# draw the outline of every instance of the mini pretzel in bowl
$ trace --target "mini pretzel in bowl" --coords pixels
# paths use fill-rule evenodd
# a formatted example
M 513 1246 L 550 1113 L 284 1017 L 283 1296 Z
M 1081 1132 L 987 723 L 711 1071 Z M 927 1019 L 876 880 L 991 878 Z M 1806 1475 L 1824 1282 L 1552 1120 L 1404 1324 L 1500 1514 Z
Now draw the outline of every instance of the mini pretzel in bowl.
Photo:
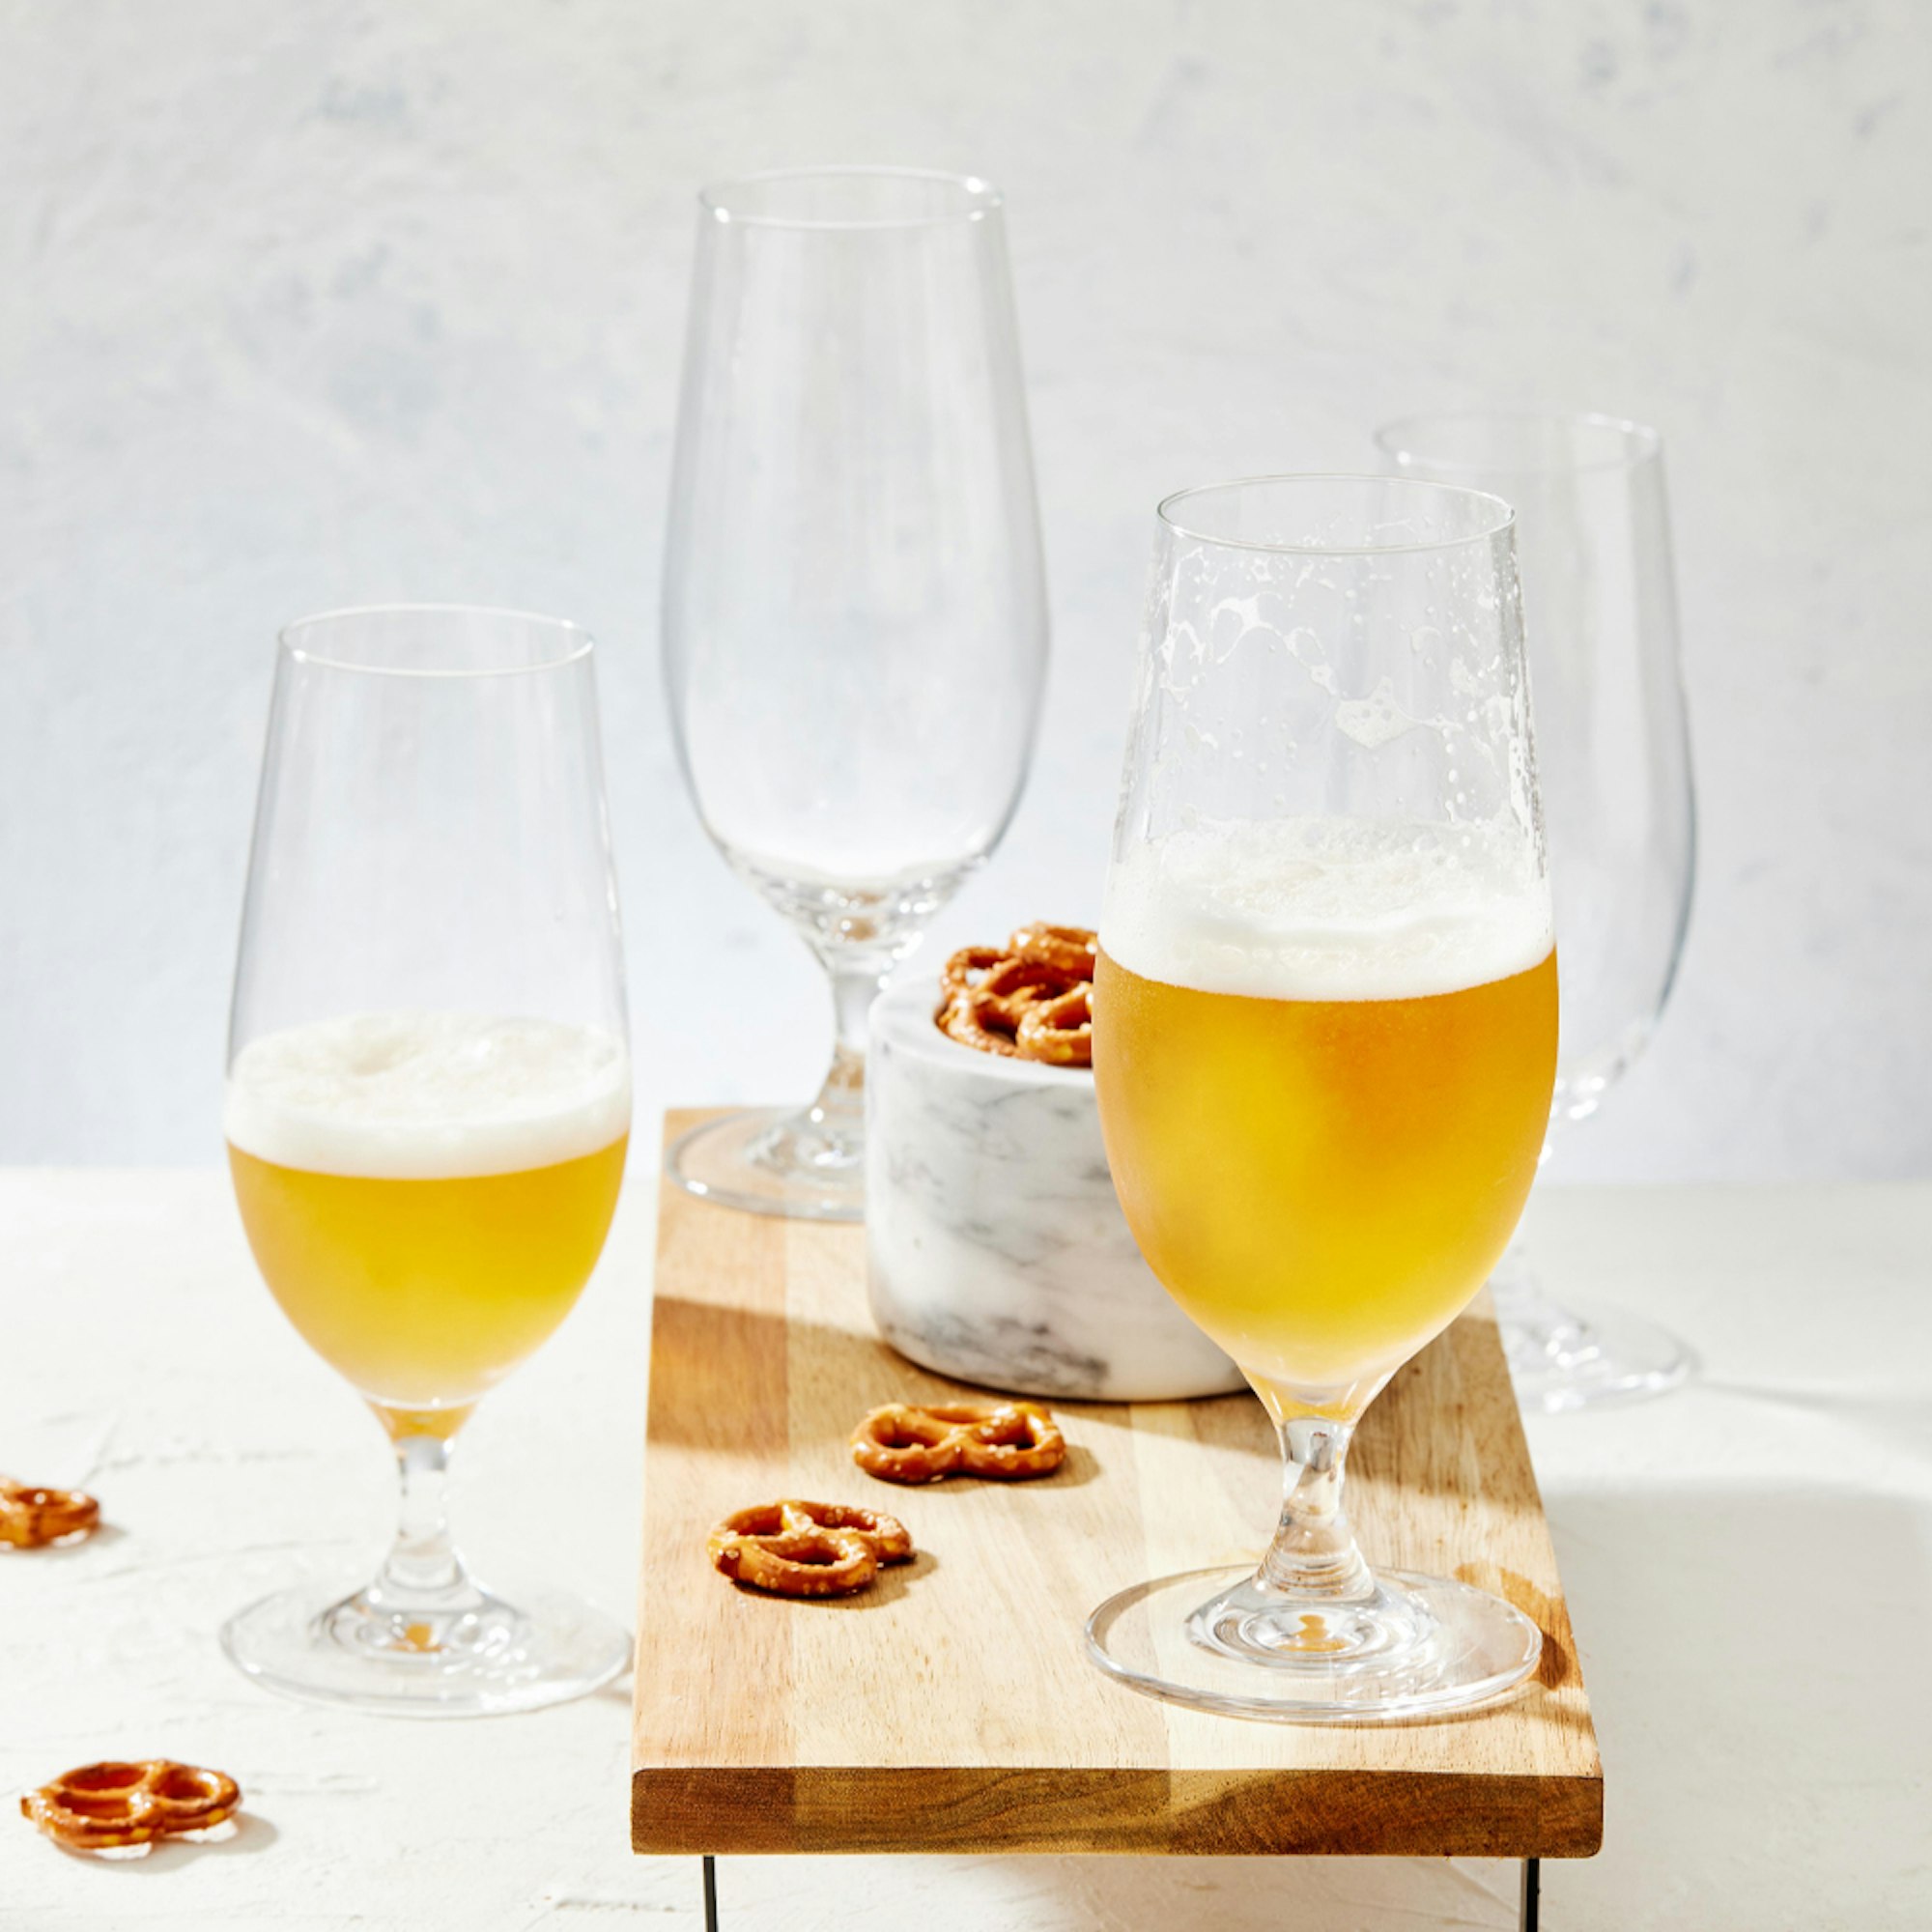
M 1091 1016 L 1088 1001 L 1096 950 L 1095 936 L 1090 929 L 1036 923 L 1015 929 L 1005 949 L 982 946 L 962 948 L 949 958 L 941 974 L 942 998 L 933 1017 L 939 1028 L 963 1045 L 995 1055 L 1066 1066 L 1091 1065 Z
M 1016 929 L 1009 940 L 1009 951 L 1021 959 L 1047 964 L 1065 974 L 1068 979 L 1092 980 L 1097 948 L 1096 934 L 1091 929 L 1036 923 Z
M 1032 1002 L 1020 1016 L 1015 1029 L 1015 1047 L 1020 1054 L 1045 1064 L 1087 1066 L 1092 1065 L 1091 985 L 1082 982 L 1052 998 Z

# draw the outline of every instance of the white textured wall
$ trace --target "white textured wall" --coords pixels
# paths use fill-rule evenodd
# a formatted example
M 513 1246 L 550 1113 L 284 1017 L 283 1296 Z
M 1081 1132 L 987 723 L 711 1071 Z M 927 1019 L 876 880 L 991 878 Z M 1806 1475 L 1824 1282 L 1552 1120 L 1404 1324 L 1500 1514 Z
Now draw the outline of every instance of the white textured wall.
M 1147 0 L 0 0 L 0 1159 L 198 1160 L 214 1154 L 223 1011 L 274 627 L 310 608 L 397 597 L 516 603 L 578 616 L 600 638 L 645 1094 L 708 1099 L 809 1088 L 824 1044 L 813 969 L 706 848 L 677 787 L 657 695 L 655 583 L 696 184 L 710 174 L 831 158 L 974 167 L 1008 187 L 1052 583 L 1057 657 L 1037 776 L 1009 844 L 941 927 L 940 942 L 1095 909 L 1152 500 L 1178 483 L 1271 468 L 1367 465 L 1367 427 L 1406 408 L 1492 400 L 1605 408 L 1657 420 L 1669 440 L 1703 814 L 1703 878 L 1681 990 L 1649 1059 L 1564 1155 L 1572 1175 L 1889 1175 L 1932 1169 L 1932 923 L 1924 772 L 1932 732 L 1927 241 L 1932 11 L 1904 0 L 1153 5 Z

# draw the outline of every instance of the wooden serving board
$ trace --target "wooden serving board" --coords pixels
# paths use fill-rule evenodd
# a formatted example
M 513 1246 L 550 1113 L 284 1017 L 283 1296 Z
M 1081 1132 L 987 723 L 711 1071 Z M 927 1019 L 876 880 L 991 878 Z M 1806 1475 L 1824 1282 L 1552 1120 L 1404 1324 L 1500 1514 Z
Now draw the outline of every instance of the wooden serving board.
M 1082 1654 L 1083 1620 L 1110 1593 L 1155 1575 L 1258 1555 L 1279 1503 L 1277 1451 L 1261 1405 L 1247 1395 L 1171 1405 L 1056 1405 L 1071 1453 L 1054 1478 L 1012 1486 L 956 1481 L 910 1491 L 874 1482 L 849 1461 L 849 1431 L 877 1403 L 955 1399 L 963 1390 L 893 1353 L 873 1333 L 864 1293 L 864 1229 L 764 1218 L 705 1204 L 665 1183 L 659 1226 L 633 1746 L 632 1842 L 639 1853 L 1053 1852 L 1588 1856 L 1601 1844 L 1602 1776 L 1594 1731 L 1546 1523 L 1492 1315 L 1480 1304 L 1399 1375 L 1366 1417 L 1350 1459 L 1350 1512 L 1371 1561 L 1452 1575 L 1497 1591 L 1534 1618 L 1546 1639 L 1540 1679 L 1513 1702 L 1469 1716 L 1391 1726 L 1297 1726 L 1205 1715 L 1151 1699 L 1103 1676 Z M 706 1531 L 731 1510 L 786 1495 L 886 1507 L 906 1521 L 922 1553 L 853 1599 L 802 1604 L 734 1587 L 708 1567 Z M 666 1122 L 673 1138 L 705 1116 L 682 1111 Z

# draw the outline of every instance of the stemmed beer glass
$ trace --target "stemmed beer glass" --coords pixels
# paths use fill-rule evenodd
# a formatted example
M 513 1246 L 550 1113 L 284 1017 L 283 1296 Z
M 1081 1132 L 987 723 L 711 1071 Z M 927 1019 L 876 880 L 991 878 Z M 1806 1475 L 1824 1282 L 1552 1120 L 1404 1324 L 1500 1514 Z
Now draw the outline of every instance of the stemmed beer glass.
M 1564 965 L 1558 1075 L 1549 1131 L 1587 1119 L 1650 1038 L 1673 983 L 1688 923 L 1694 867 L 1694 813 L 1661 440 L 1650 427 L 1602 415 L 1468 412 L 1410 417 L 1379 429 L 1376 440 L 1398 472 L 1488 491 L 1507 498 L 1517 515 L 1545 808 Z M 1513 1249 L 1492 1286 L 1519 1399 L 1547 1412 L 1665 1391 L 1694 1368 L 1692 1351 L 1669 1332 L 1619 1308 L 1575 1309 L 1544 1293 L 1521 1253 Z
M 1344 1463 L 1355 1421 L 1399 1366 L 1456 1317 L 1503 1253 L 1534 1178 L 1556 1065 L 1557 984 L 1508 505 L 1476 492 L 1374 477 L 1273 477 L 1186 491 L 1161 504 L 1134 720 L 1102 918 L 1094 1002 L 1094 1077 L 1109 1164 L 1142 1255 L 1178 1302 L 1239 1364 L 1277 1426 L 1286 1471 L 1280 1524 L 1259 1568 L 1194 1572 L 1137 1586 L 1104 1603 L 1088 1623 L 1089 1651 L 1102 1667 L 1147 1693 L 1235 1715 L 1293 1719 L 1382 1719 L 1437 1712 L 1497 1696 L 1534 1668 L 1542 1640 L 1533 1623 L 1494 1597 L 1446 1578 L 1370 1571 L 1341 1507 Z
M 813 1218 L 857 1219 L 863 1208 L 862 1087 L 867 1010 L 890 971 L 1000 838 L 1019 798 L 1035 734 L 1047 651 L 1042 568 L 1000 195 L 980 180 L 900 170 L 836 169 L 759 176 L 707 186 L 702 203 L 667 546 L 663 610 L 665 676 L 684 776 L 707 831 L 732 867 L 800 933 L 831 978 L 837 1042 L 831 1072 L 809 1108 L 740 1113 L 690 1134 L 670 1151 L 668 1172 L 692 1191 L 743 1208 Z
M 631 1093 L 620 935 L 602 778 L 590 639 L 572 625 L 541 617 L 448 607 L 333 612 L 290 626 L 280 640 L 235 983 L 223 1123 L 242 1219 L 264 1279 L 298 1330 L 367 1401 L 393 1441 L 402 1484 L 401 1530 L 377 1578 L 357 1590 L 295 1588 L 245 1608 L 223 1629 L 223 1646 L 243 1671 L 291 1695 L 398 1715 L 463 1716 L 534 1708 L 590 1690 L 624 1667 L 630 1643 L 619 1626 L 548 1590 L 501 1600 L 466 1572 L 442 1509 L 448 1449 L 474 1405 L 564 1320 L 597 1261 L 616 1202 L 628 1143 Z

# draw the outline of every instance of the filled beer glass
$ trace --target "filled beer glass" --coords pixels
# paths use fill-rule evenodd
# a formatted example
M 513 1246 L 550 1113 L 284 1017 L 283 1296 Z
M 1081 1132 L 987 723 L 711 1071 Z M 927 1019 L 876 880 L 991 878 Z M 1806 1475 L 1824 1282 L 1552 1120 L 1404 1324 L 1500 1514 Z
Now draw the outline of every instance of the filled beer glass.
M 1099 1606 L 1087 1626 L 1094 1660 L 1143 1691 L 1219 1712 L 1287 1719 L 1378 1719 L 1436 1713 L 1497 1697 L 1534 1669 L 1542 1640 L 1532 1622 L 1490 1594 L 1442 1578 L 1370 1570 L 1342 1507 L 1344 1464 L 1353 1425 L 1392 1374 L 1464 1308 L 1506 1247 L 1534 1178 L 1555 1073 L 1557 982 L 1510 512 L 1500 499 L 1466 490 L 1373 477 L 1275 477 L 1189 490 L 1163 502 L 1094 994 L 1094 1078 L 1109 1161 L 1127 1221 L 1149 1264 L 1180 1305 L 1240 1365 L 1277 1428 L 1285 1464 L 1284 1506 L 1260 1567 L 1192 1572 L 1134 1587 Z
M 298 1588 L 256 1603 L 223 1629 L 224 1649 L 250 1676 L 292 1695 L 403 1715 L 460 1716 L 535 1708 L 590 1690 L 624 1667 L 629 1638 L 600 1613 L 549 1591 L 499 1598 L 469 1574 L 451 1543 L 441 1499 L 450 1445 L 477 1401 L 539 1346 L 570 1311 L 598 1259 L 616 1203 L 628 1145 L 630 1086 L 621 948 L 603 790 L 590 639 L 559 620 L 450 607 L 336 612 L 292 625 L 280 639 L 235 986 L 223 1123 L 248 1243 L 269 1288 L 300 1335 L 363 1396 L 394 1443 L 403 1492 L 400 1534 L 378 1577 L 359 1588 Z

